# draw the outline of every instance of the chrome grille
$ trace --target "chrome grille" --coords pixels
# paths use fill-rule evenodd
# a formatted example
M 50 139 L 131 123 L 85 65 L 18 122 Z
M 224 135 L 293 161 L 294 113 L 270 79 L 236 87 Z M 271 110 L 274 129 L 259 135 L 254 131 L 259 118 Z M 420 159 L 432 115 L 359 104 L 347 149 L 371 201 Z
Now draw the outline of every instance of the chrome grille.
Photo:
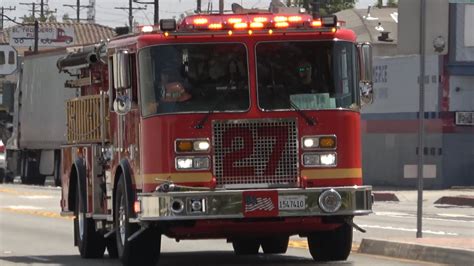
M 297 180 L 298 160 L 298 154 L 296 121 L 293 119 L 274 119 L 270 120 L 255 120 L 213 121 L 214 172 L 218 185 L 233 185 L 237 186 L 256 185 L 284 186 L 296 184 Z

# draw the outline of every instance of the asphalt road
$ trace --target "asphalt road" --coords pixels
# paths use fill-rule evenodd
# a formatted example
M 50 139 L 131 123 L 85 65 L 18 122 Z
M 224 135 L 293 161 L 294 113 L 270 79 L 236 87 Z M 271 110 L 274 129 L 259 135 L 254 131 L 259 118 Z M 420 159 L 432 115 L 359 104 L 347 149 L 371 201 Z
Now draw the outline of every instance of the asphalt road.
M 59 206 L 60 192 L 57 188 L 37 187 L 28 187 L 17 185 L 0 185 L 0 265 L 84 265 L 87 261 L 87 265 L 118 265 L 119 261 L 106 258 L 98 260 L 85 260 L 80 258 L 77 250 L 73 245 L 73 234 L 72 219 L 59 216 Z M 246 256 L 238 257 L 233 254 L 231 245 L 222 240 L 182 241 L 178 243 L 171 239 L 163 237 L 160 265 L 317 265 L 312 260 L 307 249 L 302 244 L 301 239 L 294 238 L 286 255 L 270 255 Z M 422 262 L 401 260 L 392 258 L 366 255 L 353 252 L 347 262 L 328 263 L 333 265 L 428 265 Z M 387 215 L 374 215 L 357 220 L 360 224 L 367 223 L 369 234 L 381 238 L 386 237 L 391 234 L 414 233 L 402 231 L 383 229 L 384 226 L 393 225 L 394 217 Z M 413 227 L 406 217 L 400 217 L 400 221 L 396 223 L 398 227 Z M 454 233 L 463 234 L 463 228 L 448 231 Z M 355 239 L 356 244 L 360 239 L 361 235 L 356 232 Z M 473 221 L 467 221 L 466 223 L 472 227 Z M 374 229 L 375 225 L 381 228 Z M 408 223 L 403 225 L 402 221 Z M 434 231 L 439 230 L 434 227 Z

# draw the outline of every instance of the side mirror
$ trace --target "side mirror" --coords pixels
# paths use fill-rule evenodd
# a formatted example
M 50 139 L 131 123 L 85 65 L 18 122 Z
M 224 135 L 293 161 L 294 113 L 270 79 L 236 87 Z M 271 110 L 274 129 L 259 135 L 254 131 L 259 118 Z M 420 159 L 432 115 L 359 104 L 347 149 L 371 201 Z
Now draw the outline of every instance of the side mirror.
M 118 50 L 113 56 L 113 68 L 114 88 L 117 90 L 122 90 L 130 88 L 131 82 L 130 83 L 131 78 L 130 67 L 130 56 L 129 51 L 125 50 Z
M 131 98 L 126 95 L 118 95 L 115 99 L 113 103 L 113 107 L 115 112 L 119 115 L 126 115 L 131 109 Z
M 373 90 L 373 83 L 372 76 L 373 70 L 372 55 L 372 48 L 371 44 L 366 42 L 367 43 L 361 43 L 357 45 L 359 53 L 360 65 L 360 81 L 359 85 L 360 89 L 361 105 L 367 105 L 372 103 L 374 99 Z

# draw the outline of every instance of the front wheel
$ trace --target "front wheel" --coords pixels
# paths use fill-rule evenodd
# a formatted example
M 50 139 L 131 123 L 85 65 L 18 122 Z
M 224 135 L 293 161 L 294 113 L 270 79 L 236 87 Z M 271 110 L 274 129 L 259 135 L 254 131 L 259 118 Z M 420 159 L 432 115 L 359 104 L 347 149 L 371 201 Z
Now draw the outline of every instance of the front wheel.
M 289 237 L 287 236 L 278 236 L 274 237 L 267 237 L 262 239 L 261 242 L 262 248 L 265 254 L 282 254 L 286 253 L 288 246 L 289 241 Z
M 130 194 L 127 188 L 124 175 L 122 175 L 117 185 L 115 197 L 115 202 L 114 217 L 116 232 L 116 239 L 118 255 L 124 265 L 155 265 L 159 259 L 161 244 L 161 234 L 157 228 L 148 228 L 134 239 L 128 240 L 132 235 L 140 229 L 139 224 L 134 223 L 130 223 L 132 211 L 131 207 L 133 202 Z
M 233 247 L 235 255 L 257 255 L 260 247 L 260 243 L 257 239 L 249 238 L 246 238 L 242 239 L 234 239 L 232 242 Z
M 352 242 L 353 230 L 351 225 L 345 223 L 336 229 L 329 231 L 314 232 L 308 236 L 308 244 L 310 252 L 312 256 L 315 261 L 338 261 L 347 260 L 351 250 L 352 246 Z
M 75 235 L 76 243 L 78 247 L 81 257 L 86 258 L 102 258 L 104 254 L 105 250 L 105 241 L 103 235 L 96 231 L 94 219 L 86 217 L 86 209 L 85 198 L 83 194 L 81 194 L 79 186 L 77 186 L 76 197 L 76 207 L 74 223 L 74 231 Z

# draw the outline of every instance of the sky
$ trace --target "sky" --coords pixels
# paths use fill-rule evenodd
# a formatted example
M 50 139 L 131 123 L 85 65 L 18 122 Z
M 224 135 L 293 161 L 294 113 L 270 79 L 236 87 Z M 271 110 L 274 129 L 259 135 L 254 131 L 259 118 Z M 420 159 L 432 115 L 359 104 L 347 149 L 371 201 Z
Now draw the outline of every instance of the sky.
M 129 0 L 96 0 L 96 23 L 113 27 L 120 26 L 124 26 L 128 24 L 128 11 L 124 10 L 115 9 L 115 7 L 128 7 Z M 177 17 L 185 11 L 191 11 L 195 9 L 196 5 L 196 0 L 160 0 L 160 18 L 168 18 Z M 26 14 L 31 14 L 31 6 L 19 5 L 19 3 L 30 3 L 35 2 L 39 4 L 40 0 L 0 0 L 0 5 L 6 8 L 11 7 L 16 7 L 15 11 L 5 11 L 5 15 L 15 18 L 20 22 L 19 18 Z M 60 21 L 66 12 L 72 18 L 76 18 L 76 12 L 74 8 L 62 6 L 66 4 L 76 5 L 77 0 L 42 0 L 46 3 L 47 1 L 52 10 L 57 9 L 57 16 Z M 139 10 L 134 12 L 134 18 L 140 24 L 152 24 L 153 20 L 153 5 L 147 5 L 147 10 Z M 268 8 L 270 0 L 225 0 L 226 8 L 230 8 L 230 4 L 234 2 L 242 4 L 246 7 L 251 7 Z M 357 7 L 364 8 L 377 1 L 373 0 L 358 0 Z M 213 2 L 214 10 L 218 7 L 218 0 L 202 0 L 202 7 L 207 7 L 209 2 Z M 81 9 L 81 17 L 87 18 L 87 9 Z M 81 5 L 88 5 L 90 0 L 81 0 Z M 14 25 L 10 22 L 5 22 L 5 28 Z M 144 7 L 144 5 L 134 3 L 134 7 Z M 144 2 L 153 2 L 153 0 L 138 0 Z

